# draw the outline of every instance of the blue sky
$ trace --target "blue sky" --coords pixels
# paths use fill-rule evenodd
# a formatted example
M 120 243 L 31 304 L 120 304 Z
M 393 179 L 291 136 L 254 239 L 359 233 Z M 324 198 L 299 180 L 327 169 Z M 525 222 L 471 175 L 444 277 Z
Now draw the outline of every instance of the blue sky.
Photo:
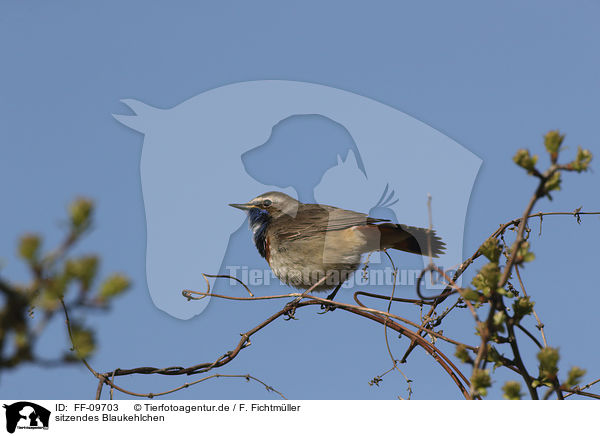
M 600 95 L 598 4 L 592 1 L 566 2 L 544 1 L 516 2 L 372 2 L 367 6 L 352 2 L 304 2 L 290 7 L 277 2 L 237 2 L 208 6 L 196 2 L 160 3 L 106 1 L 101 3 L 11 1 L 0 4 L 0 180 L 3 208 L 0 237 L 3 276 L 23 281 L 25 270 L 14 257 L 18 234 L 34 230 L 44 234 L 49 245 L 58 241 L 66 204 L 79 193 L 96 199 L 98 207 L 95 229 L 75 252 L 97 252 L 103 257 L 102 272 L 122 271 L 130 275 L 135 285 L 108 313 L 91 316 L 88 322 L 98 330 L 99 350 L 90 363 L 103 372 L 118 367 L 188 365 L 211 360 L 233 347 L 242 333 L 279 308 L 281 303 L 234 303 L 212 300 L 202 315 L 187 321 L 172 318 L 152 305 L 146 283 L 146 225 L 139 164 L 144 136 L 118 123 L 111 114 L 129 112 L 119 100 L 132 97 L 158 108 L 170 108 L 205 91 L 240 81 L 274 79 L 309 82 L 335 87 L 384 103 L 421 121 L 462 145 L 483 160 L 472 191 L 465 224 L 464 252 L 467 257 L 501 223 L 520 215 L 534 188 L 534 180 L 511 162 L 516 149 L 526 147 L 543 156 L 542 133 L 557 128 L 566 133 L 567 157 L 581 144 L 596 154 L 595 171 L 580 175 L 567 174 L 553 202 L 540 200 L 537 211 L 600 210 L 598 160 L 600 153 L 597 131 Z M 370 387 L 367 382 L 390 367 L 381 327 L 338 311 L 323 317 L 308 308 L 293 322 L 278 321 L 253 338 L 253 345 L 220 373 L 252 373 L 294 399 L 386 399 L 406 394 L 402 377 L 389 374 L 380 387 Z M 538 258 L 522 272 L 551 344 L 561 349 L 563 369 L 575 364 L 589 369 L 588 380 L 600 376 L 600 355 L 594 344 L 596 326 L 594 309 L 600 301 L 595 273 L 599 259 L 600 217 L 584 217 L 581 226 L 569 217 L 545 218 L 541 238 L 534 222 L 532 248 Z M 50 370 L 27 366 L 1 375 L 0 394 L 3 398 L 91 398 L 97 383 L 82 365 Z M 454 386 L 429 357 L 418 350 L 403 370 L 413 381 L 414 398 L 460 398 Z M 211 380 L 170 397 L 183 399 L 276 398 L 260 386 L 237 380 Z M 157 392 L 191 379 L 139 376 L 120 380 L 130 389 Z M 59 319 L 48 330 L 42 348 L 50 355 L 59 355 L 67 347 L 63 324 Z M 469 313 L 455 312 L 444 329 L 476 344 Z M 218 221 L 227 203 L 245 200 L 224 198 L 221 204 L 207 203 L 205 212 Z M 500 369 L 492 377 L 498 382 L 489 397 L 500 398 L 499 387 L 508 375 Z M 458 162 L 448 162 L 448 179 L 461 170 Z M 412 308 L 398 308 L 399 313 L 414 315 Z M 401 354 L 406 344 L 401 341 L 394 350 Z

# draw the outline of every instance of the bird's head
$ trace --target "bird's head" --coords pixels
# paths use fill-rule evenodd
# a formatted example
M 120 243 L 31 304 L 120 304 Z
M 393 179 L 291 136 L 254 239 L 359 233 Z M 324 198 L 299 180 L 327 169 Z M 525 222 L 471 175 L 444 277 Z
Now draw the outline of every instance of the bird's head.
M 251 219 L 255 216 L 267 216 L 271 218 L 276 218 L 283 215 L 295 216 L 297 212 L 298 208 L 301 203 L 295 199 L 281 192 L 271 191 L 258 196 L 246 203 L 238 204 L 228 204 L 231 206 L 246 211 Z

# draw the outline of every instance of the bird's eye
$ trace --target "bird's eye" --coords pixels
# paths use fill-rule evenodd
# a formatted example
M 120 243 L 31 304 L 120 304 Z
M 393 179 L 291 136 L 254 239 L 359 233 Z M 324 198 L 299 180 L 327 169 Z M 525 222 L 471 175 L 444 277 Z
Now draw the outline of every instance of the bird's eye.
M 267 199 L 266 198 L 263 202 L 263 206 L 266 207 L 267 207 L 271 206 L 272 202 L 271 200 Z

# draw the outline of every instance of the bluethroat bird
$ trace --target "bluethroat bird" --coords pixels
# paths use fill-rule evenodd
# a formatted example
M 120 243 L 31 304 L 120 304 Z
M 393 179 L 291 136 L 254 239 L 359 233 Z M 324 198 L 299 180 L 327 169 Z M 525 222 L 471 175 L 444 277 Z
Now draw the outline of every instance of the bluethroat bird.
M 254 242 L 261 256 L 265 258 L 273 272 L 282 282 L 300 289 L 309 289 L 315 285 L 314 291 L 335 290 L 326 298 L 333 299 L 341 286 L 360 265 L 362 254 L 391 248 L 411 253 L 436 257 L 443 253 L 445 245 L 435 232 L 427 229 L 392 223 L 388 220 L 369 217 L 365 214 L 321 204 L 304 204 L 281 192 L 272 191 L 258 196 L 246 203 L 229 205 L 247 212 Z

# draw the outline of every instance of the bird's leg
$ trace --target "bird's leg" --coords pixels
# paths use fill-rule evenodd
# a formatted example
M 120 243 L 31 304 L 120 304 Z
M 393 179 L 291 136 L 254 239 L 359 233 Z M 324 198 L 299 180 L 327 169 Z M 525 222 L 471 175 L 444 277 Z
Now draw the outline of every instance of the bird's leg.
M 284 306 L 289 309 L 284 313 L 285 319 L 283 320 L 288 321 L 292 319 L 296 320 L 295 316 L 296 308 L 297 300 L 299 299 L 297 299 Z
M 332 293 L 327 296 L 328 301 L 329 300 L 333 300 L 338 292 L 342 285 L 342 283 L 338 284 Z
M 285 307 L 283 308 L 288 308 L 288 310 L 284 314 L 286 318 L 283 318 L 287 321 L 288 321 L 292 319 L 296 319 L 294 315 L 295 315 L 297 304 L 303 299 L 300 297 L 298 297 L 293 300 L 287 303 Z
M 298 297 L 292 301 L 286 304 L 286 307 L 290 307 L 285 314 L 287 316 L 286 320 L 295 319 L 294 315 L 297 306 L 304 297 L 314 289 L 318 286 L 325 282 L 328 276 L 324 276 L 324 277 L 305 291 Z M 330 296 L 332 299 L 335 295 L 335 294 L 339 288 L 339 285 L 334 292 Z
M 327 312 L 335 310 L 335 306 L 332 305 L 332 304 L 324 303 L 321 305 L 321 309 L 323 309 L 323 312 L 319 312 L 322 314 Z M 328 300 L 333 300 L 338 292 L 342 285 L 342 283 L 341 283 L 336 286 L 336 287 L 327 297 Z

